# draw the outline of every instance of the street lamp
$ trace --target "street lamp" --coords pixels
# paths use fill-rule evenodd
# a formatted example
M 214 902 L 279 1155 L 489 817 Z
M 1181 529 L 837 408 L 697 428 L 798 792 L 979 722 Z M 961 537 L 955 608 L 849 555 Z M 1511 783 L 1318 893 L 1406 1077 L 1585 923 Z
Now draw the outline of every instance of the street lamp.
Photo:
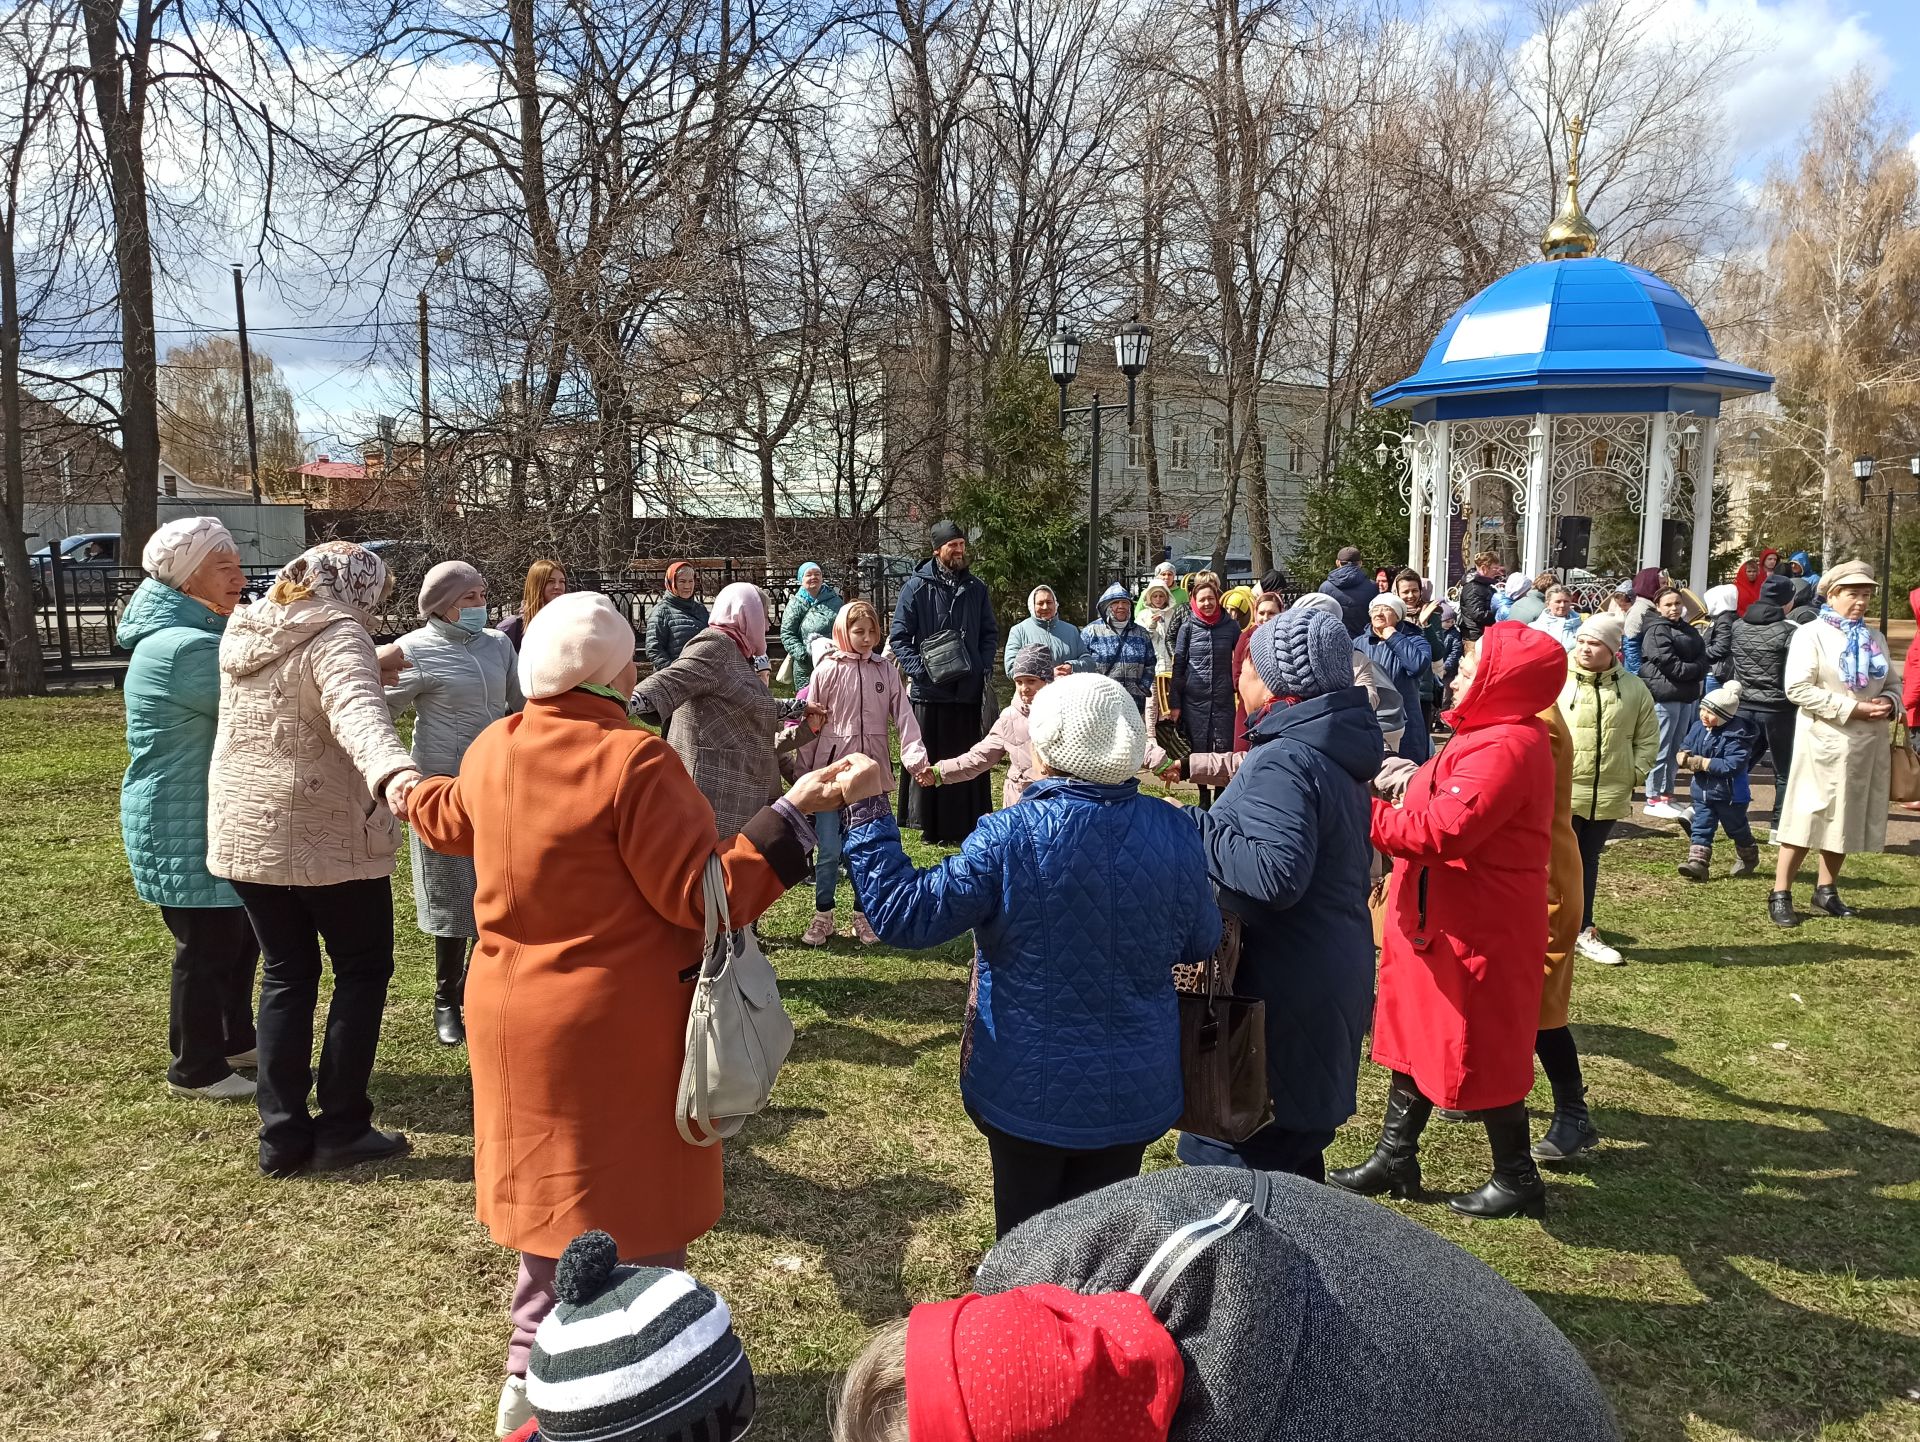
M 1890 481 L 1885 488 L 1885 513 L 1883 527 L 1881 569 L 1878 577 L 1880 596 L 1880 630 L 1884 637 L 1888 628 L 1891 581 L 1891 543 L 1896 503 L 1900 498 Z M 1874 463 L 1866 457 L 1856 458 L 1854 469 L 1855 476 L 1862 478 L 1862 503 L 1866 501 L 1865 478 L 1871 476 Z M 1920 493 L 1920 454 L 1909 458 L 1908 469 L 1914 485 L 1907 497 Z M 1864 474 L 1861 468 L 1863 463 L 1867 466 Z
M 1151 329 L 1136 315 L 1113 336 L 1115 364 L 1127 380 L 1126 404 L 1101 404 L 1097 390 L 1088 405 L 1068 408 L 1067 388 L 1077 375 L 1082 342 L 1061 322 L 1046 346 L 1049 371 L 1059 390 L 1061 431 L 1065 432 L 1068 416 L 1085 414 L 1090 421 L 1087 586 L 1089 622 L 1096 620 L 1100 590 L 1099 501 L 1099 475 L 1101 460 L 1101 422 L 1104 414 L 1125 412 L 1131 430 L 1136 414 L 1136 382 L 1150 362 Z

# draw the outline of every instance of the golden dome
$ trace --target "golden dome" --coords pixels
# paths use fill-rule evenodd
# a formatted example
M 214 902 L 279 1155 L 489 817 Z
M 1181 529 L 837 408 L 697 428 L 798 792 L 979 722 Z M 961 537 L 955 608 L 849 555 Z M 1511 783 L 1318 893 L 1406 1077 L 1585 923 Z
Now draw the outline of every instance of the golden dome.
M 1582 119 L 1576 115 L 1568 126 L 1570 141 L 1570 162 L 1565 184 L 1565 197 L 1558 212 L 1542 237 L 1540 247 L 1544 258 L 1551 260 L 1592 257 L 1598 252 L 1599 240 L 1597 231 L 1583 211 L 1578 198 L 1580 146 L 1584 128 Z

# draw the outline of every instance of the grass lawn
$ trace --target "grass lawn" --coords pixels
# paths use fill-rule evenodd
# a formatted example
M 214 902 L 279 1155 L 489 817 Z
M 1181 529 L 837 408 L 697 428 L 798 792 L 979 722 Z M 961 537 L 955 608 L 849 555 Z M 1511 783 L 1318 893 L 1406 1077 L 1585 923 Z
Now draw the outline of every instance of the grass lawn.
M 273 1183 L 255 1171 L 252 1110 L 175 1101 L 163 1087 L 169 942 L 157 912 L 134 897 L 118 843 L 121 705 L 111 694 L 0 704 L 0 1270 L 15 1319 L 0 1338 L 0 1377 L 14 1426 L 63 1438 L 436 1441 L 490 1437 L 512 1266 L 472 1219 L 470 1115 L 463 1057 L 430 1037 L 431 948 L 413 929 L 404 853 L 396 882 L 401 950 L 373 1088 L 380 1121 L 412 1135 L 415 1154 L 381 1170 Z M 1902 827 L 1894 855 L 1856 859 L 1847 876 L 1860 919 L 1812 921 L 1788 936 L 1764 921 L 1765 878 L 1690 887 L 1671 872 L 1685 845 L 1672 834 L 1635 833 L 1608 851 L 1600 921 L 1634 964 L 1580 970 L 1573 1010 L 1604 1148 L 1551 1183 L 1548 1220 L 1478 1225 L 1429 1205 L 1406 1209 L 1525 1288 L 1576 1341 L 1608 1388 L 1631 1438 L 1920 1440 L 1920 869 L 1913 827 Z M 763 1387 L 758 1439 L 821 1438 L 827 1385 L 871 1324 L 958 1289 L 992 1236 L 985 1149 L 964 1117 L 954 1084 L 967 952 L 799 947 L 812 898 L 797 888 L 765 926 L 800 1037 L 772 1109 L 728 1149 L 728 1212 L 691 1262 L 730 1301 Z M 1434 1123 L 1425 1154 L 1430 1185 L 1467 1187 L 1483 1179 L 1485 1141 L 1478 1129 Z M 1348 1164 L 1370 1148 L 1385 1087 L 1367 1067 L 1359 1119 L 1340 1134 L 1333 1159 Z

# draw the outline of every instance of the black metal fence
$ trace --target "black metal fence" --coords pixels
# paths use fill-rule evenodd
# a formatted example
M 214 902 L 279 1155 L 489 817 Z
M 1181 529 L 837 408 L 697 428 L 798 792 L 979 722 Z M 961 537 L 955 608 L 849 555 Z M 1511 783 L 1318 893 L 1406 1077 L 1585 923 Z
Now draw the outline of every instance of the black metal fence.
M 34 557 L 35 634 L 51 678 L 66 680 L 89 677 L 118 682 L 131 655 L 117 644 L 116 635 L 125 607 L 146 576 L 139 568 L 62 558 L 56 544 L 46 557 Z M 585 568 L 569 571 L 572 589 L 603 591 L 643 637 L 649 611 L 665 594 L 664 571 L 630 570 L 610 579 Z M 720 588 L 737 580 L 754 581 L 768 598 L 770 641 L 777 657 L 780 616 L 796 585 L 791 579 L 768 584 L 760 562 L 709 557 L 699 562 L 700 594 L 710 599 Z M 391 640 L 419 625 L 415 604 L 420 576 L 401 572 L 388 600 L 376 617 L 374 632 L 378 641 Z M 853 583 L 886 617 L 901 580 L 900 567 L 881 557 L 865 557 L 853 567 Z M 518 608 L 523 576 L 489 577 L 490 612 L 497 623 Z M 277 574 L 277 567 L 246 567 L 246 600 L 263 596 Z M 0 655 L 13 638 L 0 637 Z

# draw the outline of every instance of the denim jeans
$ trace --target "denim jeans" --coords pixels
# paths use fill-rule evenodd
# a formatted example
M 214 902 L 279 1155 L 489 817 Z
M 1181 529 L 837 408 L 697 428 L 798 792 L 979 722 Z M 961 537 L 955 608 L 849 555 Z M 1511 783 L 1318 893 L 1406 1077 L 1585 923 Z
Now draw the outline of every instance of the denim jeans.
M 1675 784 L 1675 759 L 1680 743 L 1688 731 L 1691 719 L 1698 708 L 1695 702 L 1665 702 L 1656 704 L 1659 747 L 1655 761 L 1646 781 L 1646 794 L 1649 800 L 1656 796 L 1672 796 Z
M 831 912 L 835 906 L 838 875 L 844 867 L 842 848 L 843 835 L 839 811 L 829 810 L 818 813 L 811 818 L 816 838 L 815 893 L 816 911 Z

